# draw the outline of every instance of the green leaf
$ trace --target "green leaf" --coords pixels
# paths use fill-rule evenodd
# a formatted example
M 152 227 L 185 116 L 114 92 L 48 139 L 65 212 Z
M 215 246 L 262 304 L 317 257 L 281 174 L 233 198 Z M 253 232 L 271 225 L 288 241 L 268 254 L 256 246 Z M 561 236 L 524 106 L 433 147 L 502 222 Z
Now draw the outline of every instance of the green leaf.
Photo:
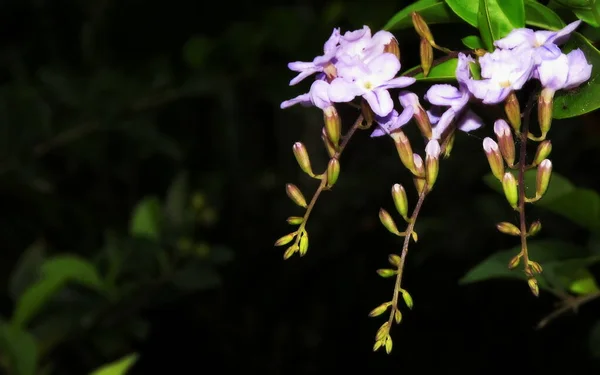
M 569 291 L 575 294 L 583 295 L 590 294 L 600 291 L 600 290 L 594 277 L 588 269 L 584 268 L 579 268 L 576 272 L 571 279 L 567 279 L 569 286 Z
M 557 119 L 561 119 L 579 116 L 590 112 L 600 108 L 600 82 L 599 78 L 600 72 L 600 52 L 584 37 L 578 33 L 573 33 L 567 43 L 563 48 L 563 52 L 567 53 L 573 49 L 580 48 L 586 56 L 588 63 L 592 65 L 592 72 L 589 80 L 578 88 L 572 91 L 566 91 L 562 90 L 557 93 L 554 98 L 553 117 Z
M 133 353 L 114 362 L 104 365 L 90 373 L 90 375 L 125 375 L 137 361 L 139 356 L 137 353 Z
M 102 282 L 94 266 L 85 260 L 74 256 L 62 255 L 50 259 L 43 264 L 42 269 L 42 278 L 25 290 L 25 291 L 16 302 L 16 306 L 11 321 L 14 326 L 24 326 L 42 309 L 44 305 L 64 287 L 69 282 L 73 282 L 90 288 L 99 291 L 103 288 Z
M 484 49 L 485 47 L 480 37 L 475 35 L 471 35 L 466 37 L 462 39 L 463 44 L 467 47 L 473 49 Z
M 477 18 L 478 8 L 479 4 L 478 4 L 477 0 L 446 0 L 446 2 L 453 12 L 466 22 L 472 26 L 478 27 L 478 16 Z
M 393 16 L 384 27 L 384 30 L 400 30 L 413 27 L 411 12 L 418 12 L 425 20 L 429 24 L 435 24 L 459 22 L 460 20 L 442 0 L 420 0 L 404 8 Z
M 184 223 L 188 212 L 189 204 L 188 177 L 187 172 L 180 172 L 175 178 L 168 189 L 164 208 L 165 214 L 165 218 L 169 223 L 175 227 L 181 227 Z
M 6 354 L 8 358 L 10 373 L 16 375 L 36 375 L 38 360 L 38 354 L 37 345 L 34 337 L 28 332 L 17 327 L 12 326 L 0 320 L 0 351 Z
M 557 30 L 561 29 L 566 25 L 563 21 L 554 11 L 535 0 L 525 0 L 524 4 L 525 8 L 526 22 L 527 25 L 549 30 Z
M 587 249 L 569 243 L 558 241 L 530 241 L 528 244 L 529 255 L 531 259 L 541 264 L 544 269 L 544 274 L 551 273 L 553 268 L 561 265 L 561 262 L 584 257 L 588 255 Z M 497 278 L 527 279 L 525 274 L 519 270 L 512 270 L 508 269 L 508 262 L 521 251 L 521 247 L 517 246 L 511 249 L 502 251 L 495 253 L 469 271 L 459 282 L 461 284 L 467 284 Z M 538 280 L 541 289 L 547 289 L 551 287 L 542 277 Z
M 559 196 L 552 200 L 545 203 L 544 207 L 552 211 L 589 230 L 594 231 L 600 230 L 600 195 L 595 191 L 589 189 L 577 188 L 569 193 Z
M 483 42 L 490 51 L 494 49 L 493 42 L 506 36 L 511 31 L 516 28 L 522 28 L 525 24 L 525 13 L 523 0 L 480 0 L 478 12 L 478 25 Z
M 39 277 L 40 269 L 44 260 L 45 244 L 40 241 L 36 241 L 25 250 L 21 255 L 11 274 L 8 289 L 10 296 L 16 301 L 26 288 L 36 281 Z
M 130 224 L 130 234 L 134 237 L 141 237 L 154 240 L 158 240 L 160 235 L 160 226 L 161 218 L 160 211 L 161 211 L 159 198 L 155 197 L 148 197 L 141 200 L 134 209 Z
M 417 81 L 424 82 L 451 81 L 456 81 L 456 70 L 458 59 L 453 58 L 431 68 L 429 75 L 425 78 L 421 72 L 413 76 Z M 403 75 L 408 75 L 421 67 L 417 66 L 406 71 Z

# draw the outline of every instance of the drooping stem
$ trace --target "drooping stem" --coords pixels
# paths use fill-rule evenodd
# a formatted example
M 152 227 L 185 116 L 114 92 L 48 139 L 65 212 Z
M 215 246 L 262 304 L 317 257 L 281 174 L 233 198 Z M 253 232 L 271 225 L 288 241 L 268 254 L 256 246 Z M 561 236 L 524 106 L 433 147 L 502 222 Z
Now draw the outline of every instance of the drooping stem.
M 423 205 L 426 196 L 428 192 L 428 188 L 424 188 L 420 194 L 418 200 L 410 218 L 406 231 L 399 263 L 398 265 L 393 297 L 392 302 L 392 308 L 388 322 L 390 326 L 394 318 L 394 314 L 397 309 L 398 299 L 401 292 L 401 288 L 402 278 L 405 262 L 408 252 L 409 245 L 414 233 L 414 228 L 419 214 Z
M 325 190 L 327 190 L 327 180 L 326 173 L 323 173 L 320 183 L 312 198 L 307 206 L 302 222 L 299 227 L 297 232 L 296 243 L 300 241 L 301 237 L 305 230 L 306 224 L 311 213 L 321 193 Z M 332 157 L 333 158 L 339 159 L 343 151 L 354 134 L 360 127 L 363 121 L 363 116 L 359 115 L 353 125 L 344 137 L 337 151 Z
M 527 200 L 525 182 L 525 173 L 528 169 L 527 162 L 527 146 L 529 130 L 530 115 L 537 97 L 536 95 L 532 95 L 529 99 L 523 114 L 522 126 L 520 132 L 519 170 L 518 183 L 518 192 L 519 196 L 518 203 L 518 208 L 520 219 L 521 254 L 523 258 L 526 274 L 529 269 L 529 257 L 527 243 L 527 228 L 525 208 Z

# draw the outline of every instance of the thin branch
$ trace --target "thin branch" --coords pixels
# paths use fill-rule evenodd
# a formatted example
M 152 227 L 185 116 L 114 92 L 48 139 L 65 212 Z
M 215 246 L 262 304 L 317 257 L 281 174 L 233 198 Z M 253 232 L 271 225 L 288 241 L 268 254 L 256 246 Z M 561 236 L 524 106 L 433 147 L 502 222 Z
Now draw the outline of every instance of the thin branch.
M 552 321 L 557 318 L 561 316 L 570 310 L 576 313 L 579 308 L 583 305 L 600 297 L 600 292 L 596 292 L 585 295 L 577 297 L 570 297 L 562 301 L 561 306 L 557 309 L 548 315 L 544 318 L 537 324 L 536 329 L 541 329 L 547 325 Z

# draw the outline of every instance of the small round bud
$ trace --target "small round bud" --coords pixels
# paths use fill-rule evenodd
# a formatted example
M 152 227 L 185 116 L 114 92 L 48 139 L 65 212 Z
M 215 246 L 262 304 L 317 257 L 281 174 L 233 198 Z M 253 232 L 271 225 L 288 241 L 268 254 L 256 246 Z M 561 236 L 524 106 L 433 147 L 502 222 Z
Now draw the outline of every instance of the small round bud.
M 537 170 L 536 181 L 536 196 L 541 198 L 544 195 L 548 188 L 551 176 L 552 170 L 552 162 L 548 159 L 544 159 L 539 165 Z
M 517 209 L 518 199 L 517 183 L 513 174 L 507 171 L 502 178 L 502 185 L 505 196 L 511 207 Z
M 304 220 L 304 218 L 302 217 L 292 216 L 287 218 L 287 223 L 291 225 L 301 225 Z
M 286 187 L 286 192 L 289 198 L 295 203 L 299 206 L 304 208 L 308 207 L 305 199 L 298 187 L 293 184 L 287 184 Z
M 392 195 L 396 208 L 398 212 L 404 219 L 408 221 L 408 201 L 407 197 L 406 192 L 402 185 L 398 184 L 394 184 L 392 188 Z
M 515 236 L 519 236 L 521 233 L 519 229 L 513 224 L 508 222 L 502 222 L 497 224 L 497 229 L 502 233 Z
M 532 223 L 528 231 L 528 236 L 534 236 L 539 233 L 542 227 L 541 222 L 538 220 Z
M 295 237 L 297 233 L 298 232 L 293 232 L 281 237 L 275 242 L 274 246 L 281 246 L 286 245 L 292 241 Z
M 327 186 L 329 187 L 333 186 L 336 182 L 339 176 L 340 170 L 340 164 L 338 159 L 336 158 L 331 158 L 328 164 L 327 171 Z
M 552 150 L 552 144 L 550 140 L 544 140 L 539 144 L 532 164 L 535 166 L 539 165 L 544 159 L 547 159 L 550 154 Z
M 509 262 L 508 267 L 509 269 L 513 269 L 517 267 L 519 265 L 521 257 L 520 253 L 519 255 L 516 256 L 512 258 Z
M 381 315 L 391 306 L 391 302 L 387 302 L 380 305 L 374 309 L 369 313 L 369 317 L 376 317 Z
M 304 256 L 306 254 L 308 247 L 309 242 L 308 241 L 308 236 L 307 232 L 304 231 L 300 239 L 299 248 L 299 254 L 300 256 Z
M 529 278 L 528 280 L 528 284 L 532 292 L 536 297 L 539 296 L 539 287 L 536 279 L 534 278 Z

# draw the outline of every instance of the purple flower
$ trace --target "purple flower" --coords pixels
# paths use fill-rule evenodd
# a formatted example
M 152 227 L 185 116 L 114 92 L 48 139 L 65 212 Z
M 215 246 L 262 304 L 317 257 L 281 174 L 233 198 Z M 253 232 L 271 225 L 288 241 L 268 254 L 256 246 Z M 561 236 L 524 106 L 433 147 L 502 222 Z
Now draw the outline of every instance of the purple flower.
M 316 80 L 312 84 L 309 92 L 298 96 L 292 99 L 282 102 L 280 106 L 281 110 L 297 104 L 300 104 L 304 106 L 308 106 L 313 105 L 321 109 L 324 109 L 332 104 L 328 96 L 329 85 L 326 81 L 322 80 Z
M 521 51 L 528 49 L 534 50 L 533 56 L 535 64 L 539 64 L 542 60 L 554 59 L 561 55 L 561 52 L 557 45 L 566 42 L 570 35 L 580 24 L 581 19 L 571 23 L 559 31 L 547 31 L 545 30 L 535 31 L 525 28 L 514 29 L 504 38 L 493 42 L 495 46 L 502 49 L 513 49 Z
M 471 78 L 470 77 L 469 64 L 475 60 L 461 53 L 458 58 L 458 63 L 456 71 L 456 76 L 459 84 L 459 88 L 446 84 L 439 84 L 431 86 L 425 95 L 425 99 L 434 105 L 428 112 L 429 119 L 432 124 L 436 125 L 433 129 L 433 139 L 440 139 L 444 132 L 453 121 L 458 120 L 457 128 L 463 131 L 468 132 L 476 129 L 482 126 L 482 121 L 476 114 L 466 107 L 471 97 L 467 84 Z M 449 107 L 446 111 L 442 112 L 442 107 Z
M 396 110 L 392 110 L 388 115 L 383 117 L 379 116 L 375 116 L 375 120 L 379 126 L 375 129 L 371 135 L 371 137 L 378 137 L 387 134 L 389 134 L 395 130 L 400 128 L 410 121 L 420 105 L 417 95 L 407 91 L 400 92 L 399 99 L 400 103 L 404 109 L 400 115 Z
M 323 72 L 326 66 L 334 62 L 335 57 L 341 37 L 340 36 L 340 28 L 335 28 L 330 37 L 324 46 L 324 54 L 313 59 L 313 62 L 302 62 L 300 61 L 289 63 L 287 67 L 291 70 L 299 73 L 295 78 L 290 81 L 289 85 L 291 86 L 296 84 L 314 73 Z
M 482 80 L 477 80 L 469 79 L 467 83 L 469 91 L 477 98 L 482 100 L 484 104 L 495 104 L 504 101 L 511 91 L 521 89 L 526 82 L 531 78 L 534 68 L 533 49 L 517 49 L 509 50 L 497 49 L 493 53 L 489 53 L 479 58 Z
M 554 92 L 563 89 L 571 89 L 577 87 L 590 78 L 592 67 L 587 61 L 584 54 L 579 48 L 570 52 L 566 55 L 562 54 L 557 58 L 553 60 L 547 60 L 542 62 L 537 69 L 536 75 L 539 79 L 543 87 Z
M 368 103 L 375 114 L 381 117 L 387 116 L 393 110 L 393 102 L 387 89 L 396 88 L 403 88 L 408 86 L 415 82 L 415 79 L 411 77 L 400 77 L 394 78 L 400 69 L 401 65 L 396 56 L 390 53 L 382 53 L 367 63 L 357 62 L 353 65 L 345 65 L 338 68 L 338 77 L 332 81 L 329 90 L 329 98 L 334 102 L 348 102 L 361 95 Z

